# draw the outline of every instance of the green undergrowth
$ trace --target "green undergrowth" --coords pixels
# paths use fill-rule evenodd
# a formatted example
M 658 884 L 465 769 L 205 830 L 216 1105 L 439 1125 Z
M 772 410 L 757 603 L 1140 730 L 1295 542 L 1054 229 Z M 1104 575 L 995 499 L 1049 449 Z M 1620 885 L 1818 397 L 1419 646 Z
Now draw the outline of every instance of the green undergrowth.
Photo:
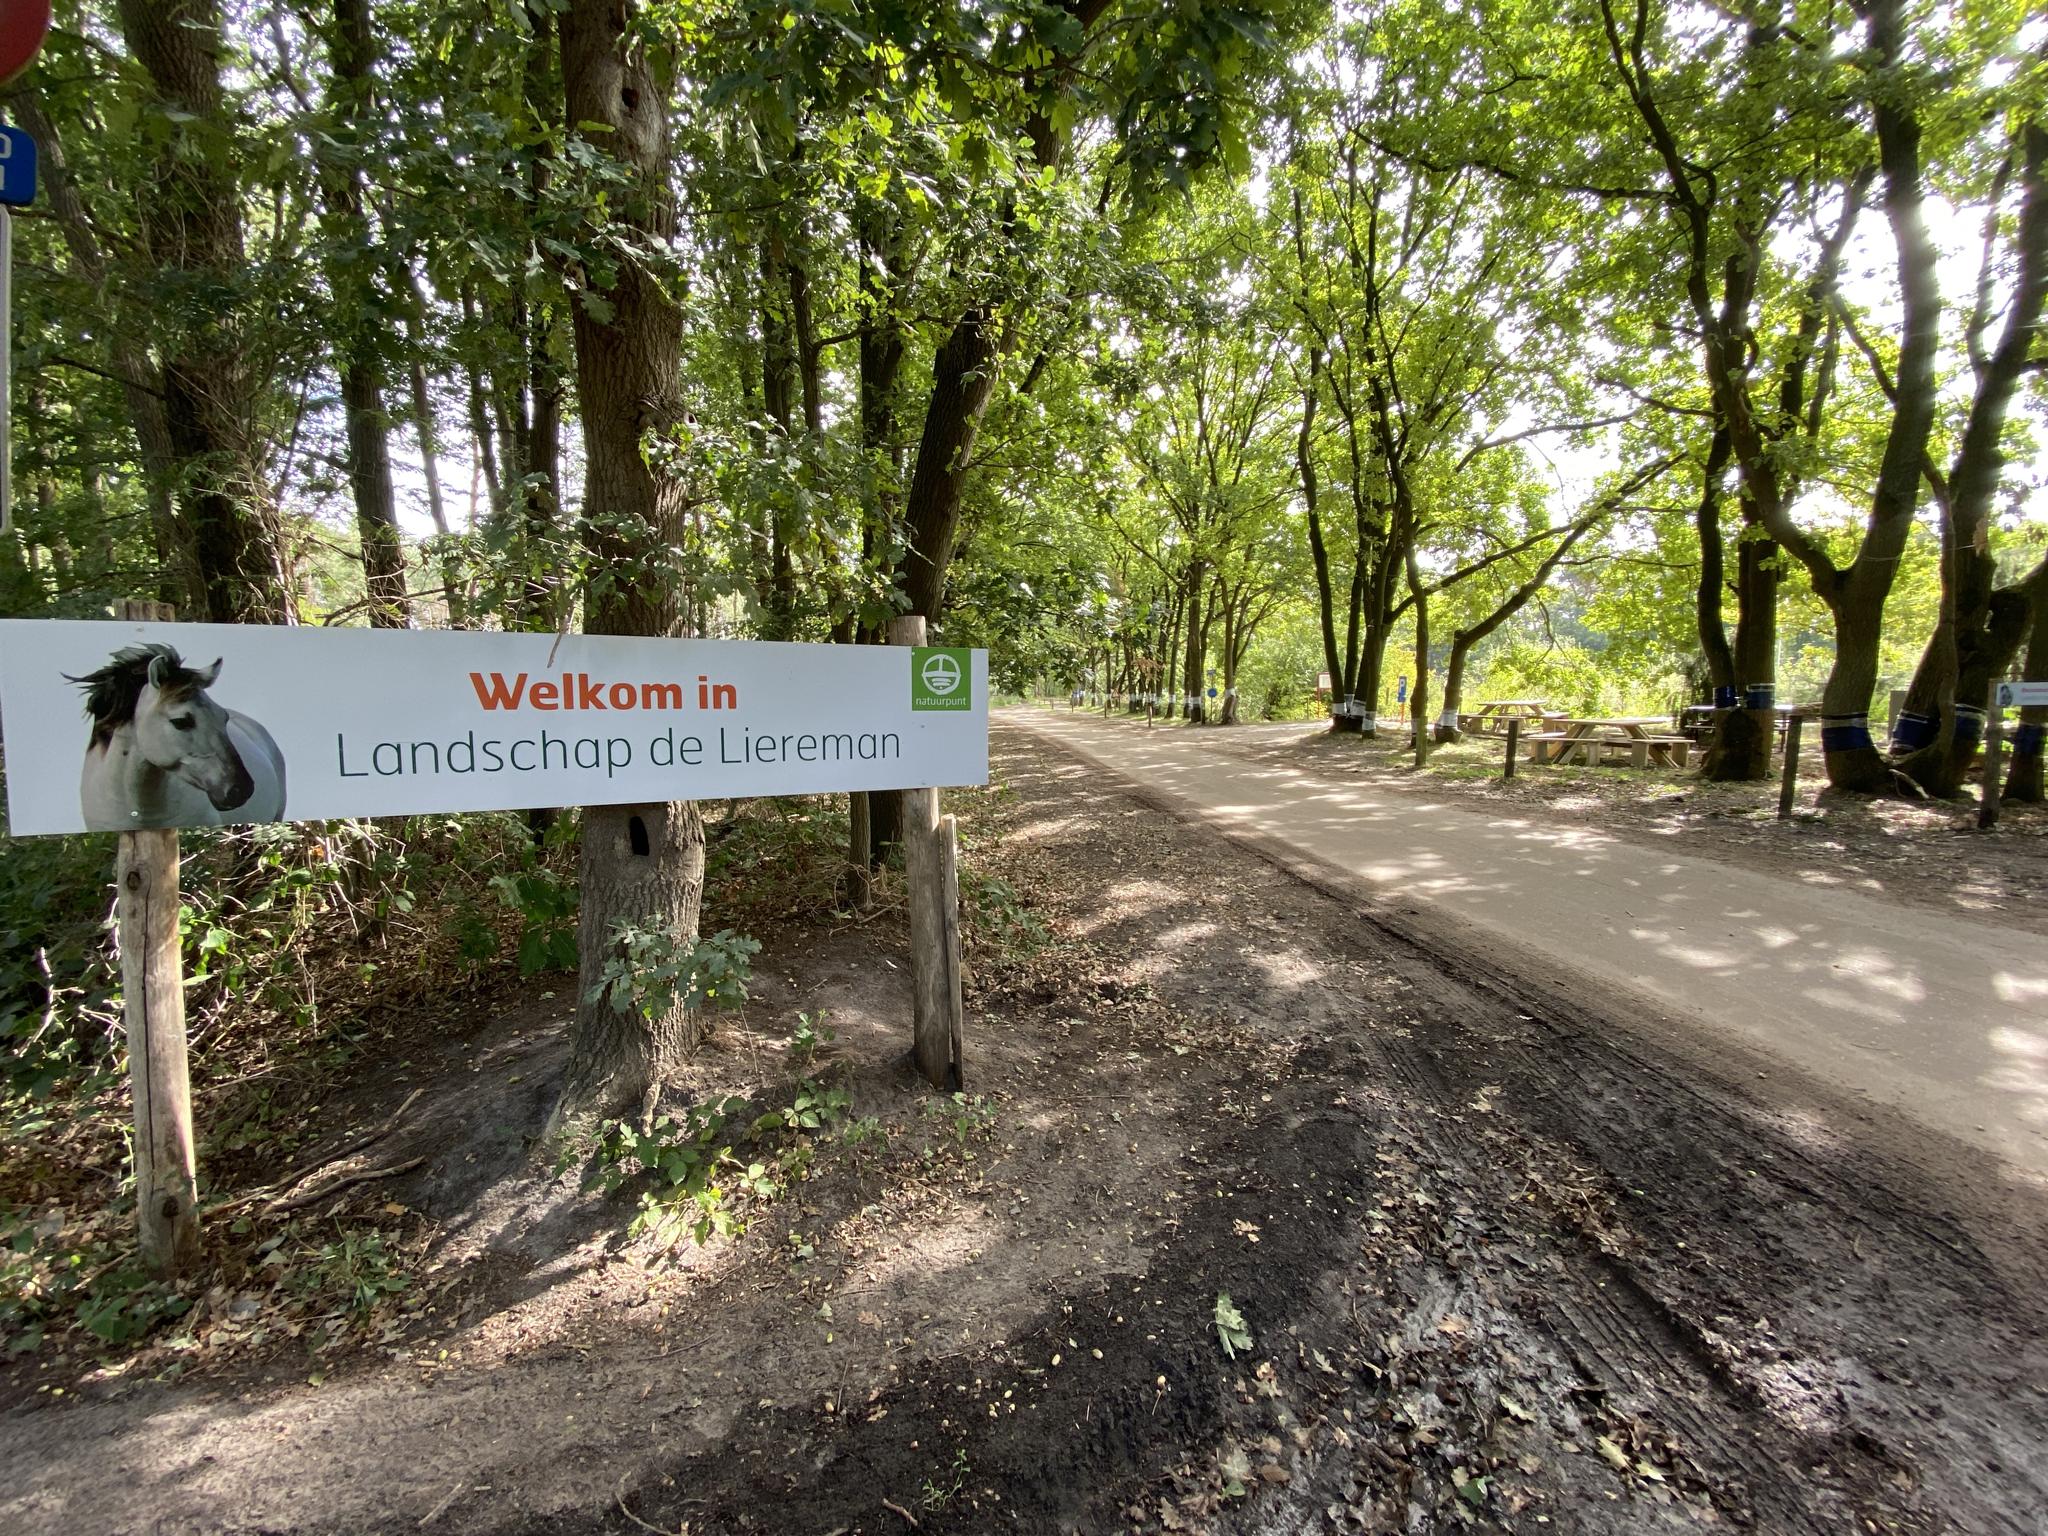
M 40 1352 L 53 1337 L 63 1348 L 116 1349 L 176 1334 L 183 1318 L 210 1332 L 209 1289 L 250 1262 L 250 1245 L 275 1235 L 204 1216 L 281 1173 L 315 1139 L 314 1109 L 389 1047 L 396 1021 L 427 1005 L 444 1018 L 450 998 L 502 978 L 575 963 L 574 817 L 557 817 L 539 838 L 521 816 L 483 815 L 269 826 L 183 834 L 179 921 L 205 1250 L 196 1278 L 177 1288 L 150 1280 L 136 1256 L 120 970 L 112 934 L 114 837 L 99 835 L 0 843 L 0 1256 L 0 1353 Z M 318 1245 L 352 1253 L 366 1240 L 347 1223 L 331 1224 Z
M 193 1274 L 173 1286 L 150 1278 L 136 1254 L 119 963 L 112 942 L 114 836 L 100 835 L 0 842 L 0 1358 L 105 1360 L 144 1346 L 203 1350 L 310 1329 L 320 1340 L 360 1332 L 410 1304 L 413 1222 L 365 1187 L 320 1226 L 262 1218 L 256 1196 L 348 1127 L 320 1122 L 314 1112 L 376 1068 L 407 1069 L 421 1018 L 464 1028 L 450 1000 L 576 965 L 576 813 L 398 818 L 184 833 L 180 923 L 201 1192 L 203 1255 Z M 830 1149 L 863 1175 L 926 1150 L 847 1102 L 829 1060 L 830 1024 L 799 1019 L 790 1091 L 763 1103 L 602 1138 L 613 1177 L 649 1198 L 639 1215 L 649 1231 L 737 1235 L 751 1212 L 809 1176 L 810 1160 Z M 705 915 L 731 925 L 683 947 L 640 925 L 630 963 L 606 979 L 615 1006 L 659 1010 L 671 992 L 702 1008 L 743 1001 L 754 944 L 744 931 L 843 921 L 845 799 L 760 800 L 708 808 Z M 1005 882 L 972 871 L 962 874 L 969 949 L 981 959 L 1042 944 L 1043 932 Z

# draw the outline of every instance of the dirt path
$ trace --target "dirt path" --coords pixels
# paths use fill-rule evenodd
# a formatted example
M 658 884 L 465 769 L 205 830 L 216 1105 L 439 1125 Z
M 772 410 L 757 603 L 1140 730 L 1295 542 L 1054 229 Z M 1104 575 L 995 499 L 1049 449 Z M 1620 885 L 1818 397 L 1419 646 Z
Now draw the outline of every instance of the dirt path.
M 997 793 L 967 798 L 969 868 L 1006 879 L 1052 939 L 1033 953 L 976 952 L 968 1063 L 994 1121 L 931 1110 L 895 1064 L 906 1038 L 900 958 L 882 923 L 791 930 L 762 955 L 763 1001 L 717 1038 L 707 1071 L 747 1080 L 798 1008 L 830 1012 L 853 1109 L 890 1129 L 887 1152 L 863 1161 L 841 1146 L 736 1244 L 682 1250 L 676 1268 L 648 1271 L 618 1238 L 621 1209 L 526 1169 L 517 1135 L 559 1050 L 559 1014 L 539 997 L 451 1055 L 392 1156 L 425 1149 L 418 1180 L 380 1192 L 437 1222 L 434 1304 L 409 1335 L 373 1345 L 311 1387 L 287 1358 L 176 1381 L 100 1377 L 0 1417 L 0 1528 L 13 1532 L 661 1532 L 877 1536 L 922 1532 L 1499 1530 L 2034 1533 L 2048 1491 L 2048 1257 L 2039 1198 L 1965 1152 L 1936 1179 L 1818 1101 L 1758 1097 L 1618 1027 L 1583 991 L 1563 1010 L 1435 953 L 1040 741 L 999 731 Z M 1227 1357 L 1215 1326 L 1219 1293 L 1228 1293 L 1252 1340 Z
M 1550 979 L 1568 995 L 1574 972 L 1626 994 L 1646 1025 L 1671 1026 L 1705 1041 L 1757 1052 L 1991 1152 L 2035 1179 L 2048 1179 L 2048 943 L 2032 934 L 1631 843 L 1587 826 L 1434 802 L 1214 749 L 1213 733 L 1165 730 L 1032 709 L 1010 717 L 1207 816 L 1230 834 L 1265 843 L 1283 856 L 1314 859 L 1353 876 L 1377 900 L 1469 928 L 1475 936 L 1449 942 L 1484 947 L 1500 970 Z

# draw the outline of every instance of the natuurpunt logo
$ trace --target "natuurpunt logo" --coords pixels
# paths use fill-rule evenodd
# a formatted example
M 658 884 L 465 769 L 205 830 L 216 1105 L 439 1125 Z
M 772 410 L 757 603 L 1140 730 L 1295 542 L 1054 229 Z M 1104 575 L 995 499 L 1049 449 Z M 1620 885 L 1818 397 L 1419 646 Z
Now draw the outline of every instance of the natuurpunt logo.
M 971 652 L 964 648 L 913 648 L 911 677 L 912 711 L 964 711 L 972 709 Z

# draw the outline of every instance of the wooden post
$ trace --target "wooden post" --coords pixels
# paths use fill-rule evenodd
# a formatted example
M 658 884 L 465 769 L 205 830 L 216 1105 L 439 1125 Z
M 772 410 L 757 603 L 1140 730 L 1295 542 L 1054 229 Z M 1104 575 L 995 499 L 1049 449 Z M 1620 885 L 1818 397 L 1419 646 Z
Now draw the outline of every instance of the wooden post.
M 1979 829 L 1988 830 L 1996 826 L 2001 810 L 2001 782 L 2003 770 L 2003 712 L 1998 681 L 1994 680 L 1989 689 L 1986 728 L 1986 757 L 1978 823 Z
M 955 1044 L 961 1033 L 961 1006 L 957 874 L 949 874 L 948 855 L 941 848 L 955 845 L 942 834 L 937 788 L 917 788 L 900 792 L 910 915 L 914 1035 L 913 1052 L 919 1072 L 935 1087 L 950 1091 L 955 1079 Z M 891 644 L 916 647 L 925 644 L 926 624 L 923 616 L 911 615 L 892 620 L 888 631 Z
M 964 998 L 961 950 L 957 818 L 949 813 L 941 818 L 936 838 L 939 872 L 942 953 L 945 964 L 943 999 L 947 1018 L 951 1092 L 965 1090 L 963 1041 L 964 1029 Z
M 1510 717 L 1508 724 L 1506 752 L 1502 778 L 1509 781 L 1516 777 L 1517 763 L 1521 717 Z
M 179 925 L 179 836 L 177 830 L 147 830 L 119 833 L 116 868 L 118 944 L 122 968 L 124 1020 L 134 1112 L 133 1153 L 140 1249 L 146 1264 L 157 1276 L 172 1277 L 198 1258 L 200 1245 Z M 123 619 L 168 622 L 175 614 L 169 604 L 130 601 L 122 606 Z
M 117 926 L 123 981 L 124 1014 L 134 1111 L 133 1153 L 141 1253 L 152 1272 L 165 1277 L 176 1275 L 199 1255 L 199 1231 L 196 1207 L 196 1164 L 191 1112 L 179 934 L 179 837 L 175 829 L 120 833 L 116 872 L 118 893 Z
M 1804 715 L 1795 711 L 1787 720 L 1783 767 L 1777 815 L 1778 820 L 1790 819 L 1796 795 L 1802 730 Z

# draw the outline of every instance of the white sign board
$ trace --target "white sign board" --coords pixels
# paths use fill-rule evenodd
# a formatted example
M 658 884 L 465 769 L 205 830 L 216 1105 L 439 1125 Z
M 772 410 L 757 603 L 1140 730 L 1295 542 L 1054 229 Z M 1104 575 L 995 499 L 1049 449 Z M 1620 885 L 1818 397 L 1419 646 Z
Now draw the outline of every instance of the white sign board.
M 1998 684 L 1998 703 L 2002 707 L 2048 706 L 2048 680 L 2038 681 L 2006 682 Z
M 979 784 L 987 782 L 987 659 L 985 651 L 462 632 L 15 620 L 0 622 L 0 713 L 10 831 L 25 834 Z

